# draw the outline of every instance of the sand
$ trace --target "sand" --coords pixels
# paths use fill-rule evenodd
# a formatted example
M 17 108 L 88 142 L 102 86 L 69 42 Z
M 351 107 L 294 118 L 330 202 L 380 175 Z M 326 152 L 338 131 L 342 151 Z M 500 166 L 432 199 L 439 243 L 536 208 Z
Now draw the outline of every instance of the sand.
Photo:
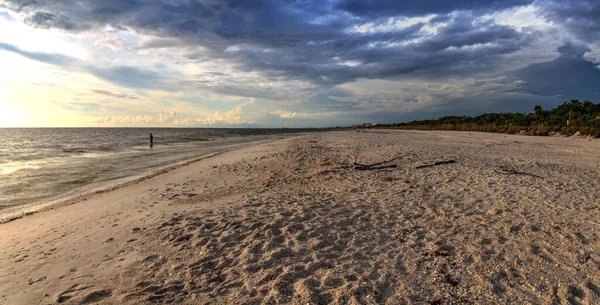
M 378 131 L 365 132 L 343 131 L 316 134 L 238 149 L 195 162 L 107 192 L 85 196 L 74 203 L 28 216 L 0 225 L 0 304 L 600 304 L 600 141 L 578 138 L 536 137 L 460 132 Z M 353 163 L 369 164 L 398 157 L 377 170 L 359 170 Z M 497 172 L 502 167 L 537 176 Z M 423 168 L 416 167 L 451 160 L 456 162 Z

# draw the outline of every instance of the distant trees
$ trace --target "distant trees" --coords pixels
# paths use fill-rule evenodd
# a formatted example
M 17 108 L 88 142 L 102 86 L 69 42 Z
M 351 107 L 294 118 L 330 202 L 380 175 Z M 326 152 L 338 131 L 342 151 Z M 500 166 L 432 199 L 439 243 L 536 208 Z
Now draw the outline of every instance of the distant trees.
M 505 133 L 524 133 L 532 135 L 547 135 L 558 133 L 565 135 L 572 135 L 578 132 L 582 135 L 589 135 L 600 138 L 600 104 L 595 104 L 587 100 L 582 103 L 578 100 L 565 101 L 566 102 L 553 109 L 545 110 L 538 104 L 533 109 L 533 113 L 488 113 L 473 117 L 465 116 L 448 116 L 435 120 L 423 120 L 404 123 L 376 126 L 380 128 L 413 129 L 432 130 L 453 130 L 496 132 Z
M 542 116 L 543 112 L 543 110 L 541 106 L 540 105 L 536 105 L 535 107 L 534 105 L 534 114 L 539 117 Z

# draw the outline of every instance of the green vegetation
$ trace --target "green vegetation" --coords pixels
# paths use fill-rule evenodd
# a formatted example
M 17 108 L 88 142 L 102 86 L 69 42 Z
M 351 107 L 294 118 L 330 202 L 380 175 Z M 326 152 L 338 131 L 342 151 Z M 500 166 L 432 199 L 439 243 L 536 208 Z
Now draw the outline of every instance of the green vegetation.
M 572 100 L 550 110 L 543 110 L 541 106 L 536 105 L 531 113 L 488 113 L 473 117 L 465 116 L 448 116 L 435 120 L 425 120 L 385 125 L 379 125 L 375 128 L 432 130 L 448 130 L 494 132 L 501 133 L 539 135 L 544 136 L 558 134 L 570 136 L 578 133 L 583 136 L 592 136 L 600 139 L 600 104 L 595 104 L 589 101 Z

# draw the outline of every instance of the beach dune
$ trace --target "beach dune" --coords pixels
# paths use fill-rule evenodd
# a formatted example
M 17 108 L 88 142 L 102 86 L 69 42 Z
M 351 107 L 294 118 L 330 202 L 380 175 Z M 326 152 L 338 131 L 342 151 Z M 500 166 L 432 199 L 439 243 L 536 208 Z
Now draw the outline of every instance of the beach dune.
M 461 304 L 600 304 L 600 141 L 576 138 L 538 137 L 462 132 L 374 131 L 366 132 L 344 131 L 313 134 L 239 149 L 220 154 L 103 192 L 82 196 L 66 204 L 0 225 L 0 304 Z

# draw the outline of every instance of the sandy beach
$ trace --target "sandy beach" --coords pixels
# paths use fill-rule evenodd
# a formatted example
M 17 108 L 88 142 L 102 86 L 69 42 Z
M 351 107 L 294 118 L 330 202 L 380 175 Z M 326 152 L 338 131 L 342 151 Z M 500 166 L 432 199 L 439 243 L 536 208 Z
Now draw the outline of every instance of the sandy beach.
M 83 196 L 72 202 L 0 225 L 0 304 L 600 304 L 600 141 L 581 138 L 538 137 L 468 132 L 373 131 L 367 132 L 343 131 L 313 134 L 233 150 L 194 162 L 105 192 Z

